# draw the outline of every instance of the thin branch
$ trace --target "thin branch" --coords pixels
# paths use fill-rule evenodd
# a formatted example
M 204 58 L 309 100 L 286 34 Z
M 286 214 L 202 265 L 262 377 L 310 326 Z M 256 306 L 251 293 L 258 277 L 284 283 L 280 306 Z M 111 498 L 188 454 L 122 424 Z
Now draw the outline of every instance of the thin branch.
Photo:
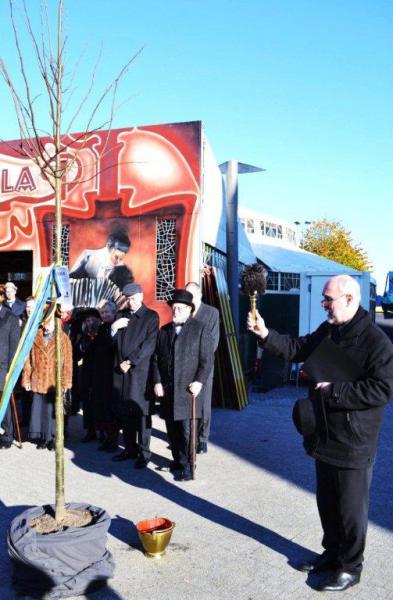
M 101 62 L 102 55 L 103 45 L 101 44 L 99 53 L 98 53 L 97 57 L 92 73 L 89 87 L 84 97 L 80 103 L 76 111 L 71 119 L 67 128 L 66 131 L 68 134 L 71 130 L 72 125 L 80 113 L 83 107 L 87 101 L 90 96 L 94 86 L 97 71 L 100 60 Z
M 50 115 L 52 119 L 54 118 L 55 104 L 56 97 L 52 82 L 49 81 L 48 72 L 46 66 L 45 54 L 41 55 L 37 40 L 32 28 L 30 18 L 28 13 L 26 4 L 26 0 L 23 0 L 23 4 L 25 19 L 26 26 L 32 42 L 35 53 L 36 58 L 38 65 L 39 71 L 44 82 L 47 92 L 47 96 L 49 103 L 50 111 Z

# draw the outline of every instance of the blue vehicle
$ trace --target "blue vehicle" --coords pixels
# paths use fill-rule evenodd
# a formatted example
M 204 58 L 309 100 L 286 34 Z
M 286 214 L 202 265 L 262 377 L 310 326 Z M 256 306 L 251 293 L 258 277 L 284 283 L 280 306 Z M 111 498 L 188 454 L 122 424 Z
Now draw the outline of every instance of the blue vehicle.
M 387 277 L 384 294 L 381 303 L 382 309 L 384 314 L 384 318 L 393 318 L 393 271 L 389 271 Z

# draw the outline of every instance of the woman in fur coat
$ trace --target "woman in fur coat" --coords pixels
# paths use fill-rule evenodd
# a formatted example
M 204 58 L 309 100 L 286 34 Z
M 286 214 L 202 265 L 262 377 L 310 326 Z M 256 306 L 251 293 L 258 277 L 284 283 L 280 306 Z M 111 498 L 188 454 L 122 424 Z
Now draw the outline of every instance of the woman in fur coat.
M 51 316 L 43 323 L 38 331 L 30 353 L 23 368 L 22 385 L 27 391 L 33 391 L 32 407 L 29 428 L 29 439 L 37 443 L 37 449 L 54 450 L 55 422 L 55 337 L 54 333 L 55 317 Z M 72 348 L 70 340 L 62 330 L 61 337 L 62 383 L 64 391 L 69 390 L 72 384 Z

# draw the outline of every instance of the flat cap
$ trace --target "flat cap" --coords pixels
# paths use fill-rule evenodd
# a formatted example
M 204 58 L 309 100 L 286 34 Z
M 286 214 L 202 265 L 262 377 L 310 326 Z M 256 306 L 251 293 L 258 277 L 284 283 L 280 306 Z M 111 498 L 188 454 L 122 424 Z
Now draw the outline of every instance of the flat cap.
M 131 296 L 138 293 L 142 293 L 142 286 L 136 283 L 131 283 L 125 285 L 122 291 L 125 296 Z

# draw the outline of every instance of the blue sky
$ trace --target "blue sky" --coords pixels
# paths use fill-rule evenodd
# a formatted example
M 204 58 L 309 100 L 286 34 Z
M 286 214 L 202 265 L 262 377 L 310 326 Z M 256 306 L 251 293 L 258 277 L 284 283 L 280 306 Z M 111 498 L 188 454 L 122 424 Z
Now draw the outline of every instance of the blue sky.
M 337 219 L 353 233 L 354 241 L 363 246 L 374 266 L 379 292 L 383 291 L 386 272 L 393 267 L 393 59 L 393 2 L 389 0 L 278 0 L 274 2 L 229 0 L 146 0 L 142 3 L 122 0 L 65 0 L 65 27 L 69 36 L 67 62 L 69 69 L 80 54 L 84 53 L 75 81 L 79 90 L 83 90 L 99 47 L 103 42 L 103 54 L 97 74 L 97 93 L 109 81 L 128 58 L 143 45 L 144 49 L 121 85 L 119 99 L 129 99 L 117 111 L 115 127 L 201 119 L 218 162 L 233 158 L 265 167 L 265 173 L 242 176 L 240 183 L 240 201 L 246 205 L 288 220 Z M 14 71 L 6 2 L 0 4 L 1 40 L 0 53 Z M 2 111 L 1 138 L 16 138 L 18 133 L 3 86 L 0 91 Z M 34 17 L 39 0 L 27 0 Z

